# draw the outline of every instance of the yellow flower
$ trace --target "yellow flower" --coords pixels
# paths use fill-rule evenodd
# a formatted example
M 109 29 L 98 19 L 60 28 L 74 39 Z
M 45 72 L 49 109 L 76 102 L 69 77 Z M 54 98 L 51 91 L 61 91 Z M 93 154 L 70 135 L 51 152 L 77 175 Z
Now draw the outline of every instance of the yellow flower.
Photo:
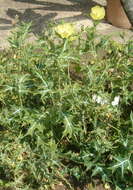
M 96 6 L 95 6 L 91 8 L 91 11 L 90 16 L 95 20 L 100 20 L 104 18 L 105 16 L 105 11 L 104 7 Z
M 74 40 L 74 38 L 75 37 L 71 36 L 75 34 L 75 30 L 74 25 L 73 25 L 69 23 L 63 23 L 65 24 L 61 24 L 55 27 L 55 30 L 58 35 L 60 35 L 61 38 L 69 38 L 70 40 Z

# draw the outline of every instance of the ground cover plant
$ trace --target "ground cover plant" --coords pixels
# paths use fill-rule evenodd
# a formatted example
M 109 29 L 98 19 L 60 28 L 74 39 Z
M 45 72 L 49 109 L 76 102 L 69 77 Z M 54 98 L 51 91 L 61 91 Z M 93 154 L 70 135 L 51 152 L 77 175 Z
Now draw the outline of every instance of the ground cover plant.
M 97 36 L 95 32 L 95 27 L 85 29 L 70 38 L 61 38 L 51 26 L 48 31 L 43 33 L 33 44 L 27 44 L 26 40 L 30 29 L 30 24 L 26 24 L 22 23 L 12 34 L 9 40 L 10 44 L 10 48 L 0 53 L 0 157 L 0 189 L 17 190 L 37 190 L 54 189 L 54 185 L 60 182 L 66 186 L 66 189 L 76 189 L 75 185 L 87 188 L 87 184 L 92 183 L 91 189 L 95 189 L 93 185 L 97 179 L 104 184 L 106 189 L 123 190 L 132 190 L 133 188 L 133 97 L 133 41 L 129 41 L 124 44 L 120 44 L 111 40 L 104 36 L 100 39 L 96 40 Z M 86 34 L 86 38 L 82 37 L 83 32 Z

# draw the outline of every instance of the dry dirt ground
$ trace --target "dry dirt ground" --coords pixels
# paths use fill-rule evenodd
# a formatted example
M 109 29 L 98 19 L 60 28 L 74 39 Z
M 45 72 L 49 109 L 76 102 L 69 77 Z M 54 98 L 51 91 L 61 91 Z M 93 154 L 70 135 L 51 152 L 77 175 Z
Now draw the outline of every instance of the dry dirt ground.
M 24 21 L 28 22 L 32 21 L 33 24 L 32 31 L 31 39 L 34 40 L 35 36 L 40 33 L 46 28 L 46 24 L 53 20 L 57 21 L 57 22 L 63 19 L 64 20 L 70 22 L 75 22 L 78 28 L 82 25 L 87 26 L 92 26 L 92 21 L 90 17 L 85 15 L 89 14 L 89 12 L 92 6 L 99 4 L 105 6 L 106 6 L 106 1 L 104 0 L 0 0 L 0 48 L 2 49 L 8 46 L 8 43 L 6 39 L 7 39 L 10 34 L 10 33 L 17 21 L 22 22 L 20 21 Z M 125 38 L 126 40 L 133 37 L 133 32 L 129 30 L 125 30 L 114 27 L 110 24 L 109 24 L 104 20 L 98 25 L 98 29 L 99 34 L 107 34 L 113 36 L 113 38 L 117 40 L 117 41 L 121 41 L 119 35 L 120 31 L 125 33 Z M 17 16 L 19 18 L 16 20 Z

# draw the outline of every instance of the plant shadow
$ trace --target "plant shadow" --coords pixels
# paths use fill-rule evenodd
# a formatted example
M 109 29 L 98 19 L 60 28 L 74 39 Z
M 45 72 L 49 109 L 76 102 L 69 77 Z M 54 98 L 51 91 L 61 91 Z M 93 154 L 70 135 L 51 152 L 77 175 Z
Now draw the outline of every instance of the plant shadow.
M 85 16 L 90 13 L 89 12 L 92 6 L 94 6 L 99 3 L 97 3 L 92 0 L 91 1 L 85 0 L 67 0 L 63 1 L 66 3 L 61 3 L 57 0 L 53 1 L 54 2 L 47 0 L 48 1 L 26 0 L 12 0 L 12 2 L 20 3 L 24 3 L 24 4 L 29 6 L 24 8 L 24 9 L 20 7 L 19 9 L 15 8 L 8 8 L 6 12 L 7 16 L 11 19 L 14 25 L 16 24 L 15 22 L 19 23 L 24 22 L 32 22 L 32 32 L 35 34 L 40 34 L 46 28 L 47 24 L 51 22 L 52 21 L 59 22 L 62 20 L 66 22 L 73 22 L 82 20 L 89 19 L 89 16 Z M 3 19 L 3 23 L 6 24 L 10 22 L 9 20 Z M 16 17 L 17 14 L 18 18 L 18 21 L 15 21 Z M 57 16 L 61 14 L 61 17 Z

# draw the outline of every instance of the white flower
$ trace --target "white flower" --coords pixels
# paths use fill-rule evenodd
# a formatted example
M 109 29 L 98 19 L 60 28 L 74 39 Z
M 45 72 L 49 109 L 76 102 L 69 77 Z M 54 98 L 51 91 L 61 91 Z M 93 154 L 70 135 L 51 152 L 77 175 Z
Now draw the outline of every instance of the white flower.
M 113 105 L 111 106 L 117 106 L 118 105 L 120 100 L 120 96 L 115 96 L 114 99 L 111 104 Z
M 99 96 L 94 94 L 92 97 L 93 101 L 102 105 L 107 104 L 107 100 Z
M 106 190 L 107 188 L 107 190 L 110 189 L 110 186 L 107 182 L 104 186 Z

